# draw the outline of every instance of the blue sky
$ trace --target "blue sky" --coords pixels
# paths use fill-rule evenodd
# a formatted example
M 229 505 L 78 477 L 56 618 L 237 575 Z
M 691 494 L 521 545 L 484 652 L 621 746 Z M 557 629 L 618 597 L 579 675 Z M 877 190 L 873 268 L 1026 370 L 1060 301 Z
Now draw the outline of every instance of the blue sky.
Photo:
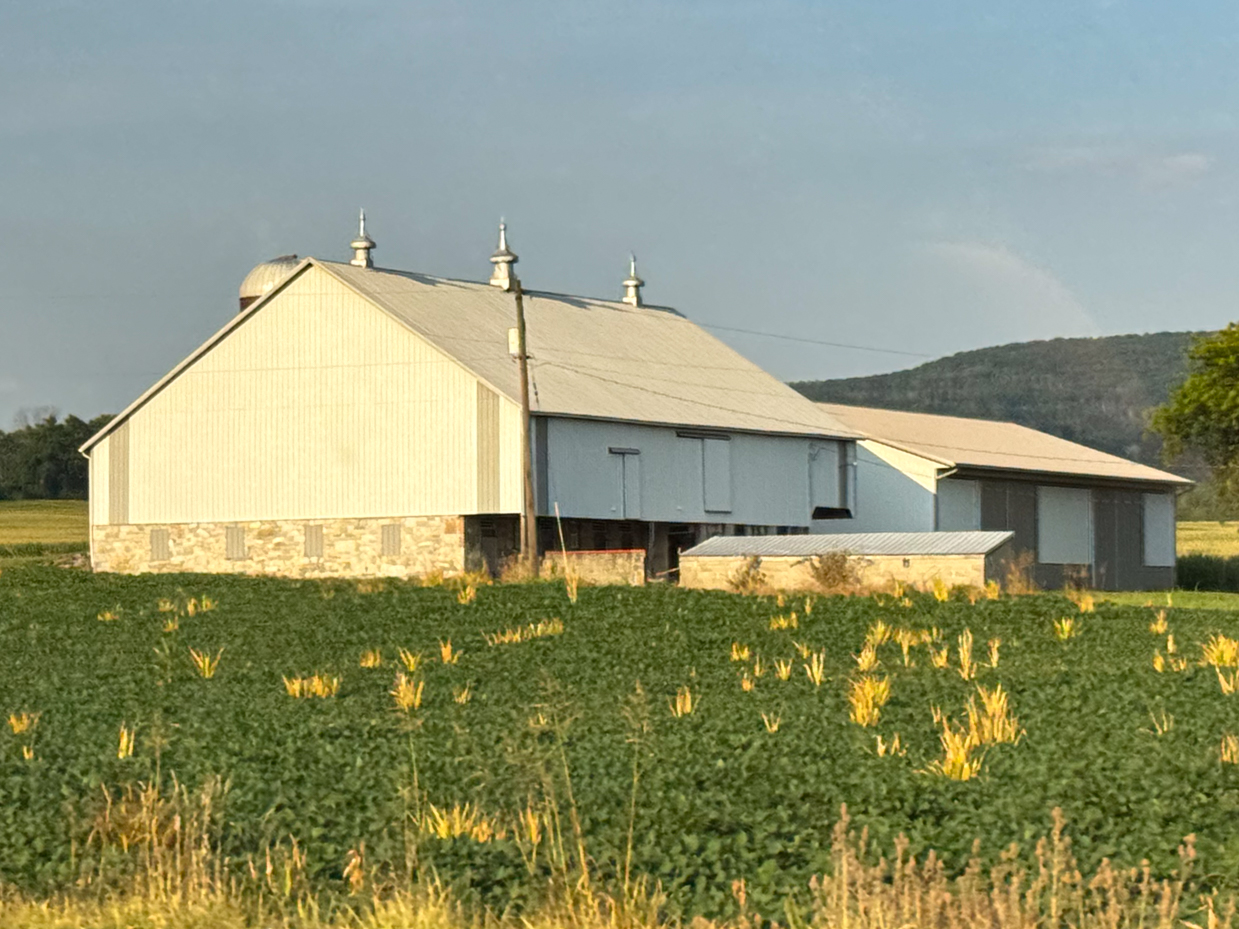
M 85 416 L 121 408 L 231 316 L 240 279 L 255 262 L 286 252 L 345 259 L 358 206 L 366 207 L 378 264 L 453 277 L 484 278 L 498 216 L 505 215 L 527 287 L 617 297 L 629 250 L 637 252 L 649 302 L 673 305 L 698 322 L 885 349 L 867 352 L 718 331 L 719 336 L 787 380 L 882 372 L 964 349 L 1035 338 L 1218 327 L 1237 317 L 1239 7 L 1223 3 L 1029 2 L 759 2 L 390 3 L 323 0 L 0 3 L 0 429 L 20 410 L 48 406 Z

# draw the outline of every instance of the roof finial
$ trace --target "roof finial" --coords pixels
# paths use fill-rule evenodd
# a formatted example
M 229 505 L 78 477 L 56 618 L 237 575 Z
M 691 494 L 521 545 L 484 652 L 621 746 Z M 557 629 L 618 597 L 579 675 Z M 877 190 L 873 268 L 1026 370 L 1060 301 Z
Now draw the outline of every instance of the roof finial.
M 640 289 L 645 283 L 637 274 L 635 253 L 630 258 L 630 268 L 628 278 L 623 281 L 623 285 L 625 292 L 621 302 L 637 307 L 642 306 Z
M 355 255 L 349 264 L 363 268 L 372 268 L 373 264 L 369 252 L 376 247 L 376 243 L 366 234 L 364 208 L 359 213 L 359 229 L 357 237 L 350 243 L 350 247 L 354 249 Z
M 489 283 L 506 291 L 511 290 L 517 279 L 512 267 L 519 259 L 517 255 L 509 250 L 506 239 L 506 223 L 501 219 L 499 226 L 499 234 L 498 249 L 491 255 L 490 260 L 494 267 Z

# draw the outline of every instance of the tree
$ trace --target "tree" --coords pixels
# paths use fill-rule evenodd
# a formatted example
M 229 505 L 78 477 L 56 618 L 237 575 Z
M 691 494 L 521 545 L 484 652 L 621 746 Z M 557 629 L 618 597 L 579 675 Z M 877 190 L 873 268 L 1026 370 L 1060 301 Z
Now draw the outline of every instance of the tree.
M 110 420 L 111 416 L 100 416 L 88 422 L 71 415 L 60 422 L 54 413 L 46 413 L 40 421 L 25 424 L 8 433 L 0 432 L 0 499 L 86 498 L 88 482 L 87 461 L 77 450 L 87 439 Z
M 1230 503 L 1239 502 L 1239 324 L 1232 323 L 1218 333 L 1196 337 L 1188 350 L 1189 374 L 1185 381 L 1173 390 L 1167 402 L 1155 410 L 1150 421 L 1151 428 L 1163 436 L 1165 458 L 1170 461 L 1187 451 L 1196 451 L 1209 467 L 1220 496 Z

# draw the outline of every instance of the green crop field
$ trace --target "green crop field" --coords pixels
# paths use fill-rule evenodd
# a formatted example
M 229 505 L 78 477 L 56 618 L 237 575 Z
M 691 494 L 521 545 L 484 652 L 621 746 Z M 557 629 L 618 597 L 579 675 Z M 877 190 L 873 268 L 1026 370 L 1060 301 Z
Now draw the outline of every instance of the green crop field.
M 1061 807 L 1086 874 L 1104 857 L 1169 874 L 1182 838 L 1195 833 L 1201 872 L 1233 887 L 1239 864 L 1233 817 L 1239 808 L 1239 764 L 1222 762 L 1226 735 L 1239 732 L 1239 694 L 1224 695 L 1216 669 L 1198 664 L 1202 643 L 1215 633 L 1239 634 L 1237 614 L 1171 607 L 1159 632 L 1155 608 L 1106 604 L 1086 613 L 1060 595 L 969 602 L 920 594 L 790 601 L 661 587 L 584 589 L 572 605 L 560 585 L 481 587 L 472 603 L 452 590 L 395 583 L 306 582 L 214 576 L 107 576 L 43 567 L 15 567 L 0 573 L 0 719 L 0 798 L 0 882 L 44 894 L 71 885 L 110 835 L 115 845 L 125 786 L 224 783 L 211 838 L 238 871 L 295 841 L 314 886 L 342 889 L 350 861 L 363 860 L 368 873 L 400 877 L 412 863 L 467 897 L 501 907 L 527 899 L 554 869 L 585 855 L 593 879 L 612 887 L 620 881 L 632 836 L 631 871 L 661 881 L 672 913 L 734 914 L 733 881 L 744 878 L 750 907 L 777 914 L 788 897 L 803 899 L 811 875 L 829 870 L 831 834 L 842 804 L 883 850 L 906 832 L 913 854 L 937 848 L 952 869 L 963 867 L 975 838 L 986 861 L 1049 831 L 1052 808 Z M 952 733 L 988 732 L 952 763 L 945 757 L 936 707 Z M 877 692 L 877 724 L 854 723 L 849 692 Z M 980 702 L 1001 684 L 1011 703 L 987 716 Z M 964 632 L 973 638 L 971 679 L 960 672 Z M 970 697 L 982 721 L 966 721 Z M 298 687 L 328 695 L 296 697 Z

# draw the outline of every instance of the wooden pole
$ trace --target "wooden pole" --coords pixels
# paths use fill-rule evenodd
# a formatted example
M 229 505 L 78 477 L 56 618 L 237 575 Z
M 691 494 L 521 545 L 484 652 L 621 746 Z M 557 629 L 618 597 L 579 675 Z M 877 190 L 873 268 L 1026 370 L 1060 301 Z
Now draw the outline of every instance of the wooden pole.
M 521 410 L 522 420 L 521 447 L 524 491 L 523 496 L 522 531 L 521 548 L 523 558 L 535 578 L 539 575 L 539 564 L 537 545 L 536 503 L 534 489 L 531 424 L 526 326 L 523 304 L 523 291 L 520 281 L 513 274 L 513 289 L 516 305 Z

